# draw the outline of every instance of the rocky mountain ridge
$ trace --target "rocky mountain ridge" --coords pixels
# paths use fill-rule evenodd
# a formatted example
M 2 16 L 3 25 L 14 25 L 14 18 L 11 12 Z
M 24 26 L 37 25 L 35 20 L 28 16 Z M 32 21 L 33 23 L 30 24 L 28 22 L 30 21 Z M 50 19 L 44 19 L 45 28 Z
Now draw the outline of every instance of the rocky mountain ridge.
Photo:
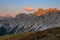
M 0 27 L 1 25 L 0 30 L 0 35 L 8 34 L 12 34 L 12 33 L 16 34 L 16 33 L 29 32 L 34 32 L 43 30 L 57 26 L 60 26 L 60 11 L 56 11 L 58 12 L 49 12 L 44 15 L 38 16 L 37 16 L 33 14 L 29 14 L 21 13 L 17 15 L 16 16 L 15 18 L 11 17 L 10 17 L 6 19 L 2 18 L 2 20 L 0 20 L 0 25 L 1 23 Z M 2 31 L 2 32 L 1 33 L 1 31 Z

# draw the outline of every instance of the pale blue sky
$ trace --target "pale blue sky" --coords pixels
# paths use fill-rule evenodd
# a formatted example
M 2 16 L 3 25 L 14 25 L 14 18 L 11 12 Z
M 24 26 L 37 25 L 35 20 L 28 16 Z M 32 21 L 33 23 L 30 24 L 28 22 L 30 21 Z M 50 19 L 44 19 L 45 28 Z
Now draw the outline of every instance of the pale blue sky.
M 45 8 L 43 9 L 50 8 L 54 8 L 55 7 L 60 9 L 60 3 L 59 5 L 60 1 L 60 0 L 0 0 L 0 15 L 10 14 L 13 15 L 17 15 L 15 14 L 22 12 L 26 12 L 22 9 L 25 7 L 32 7 L 36 9 L 41 8 Z

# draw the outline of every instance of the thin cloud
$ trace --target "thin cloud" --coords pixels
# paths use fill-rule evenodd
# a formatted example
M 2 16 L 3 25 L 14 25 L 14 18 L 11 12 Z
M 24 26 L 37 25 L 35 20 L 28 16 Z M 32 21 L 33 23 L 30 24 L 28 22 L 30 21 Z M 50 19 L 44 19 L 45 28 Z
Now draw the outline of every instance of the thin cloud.
M 34 11 L 34 8 L 30 7 L 25 7 L 24 10 L 29 11 Z

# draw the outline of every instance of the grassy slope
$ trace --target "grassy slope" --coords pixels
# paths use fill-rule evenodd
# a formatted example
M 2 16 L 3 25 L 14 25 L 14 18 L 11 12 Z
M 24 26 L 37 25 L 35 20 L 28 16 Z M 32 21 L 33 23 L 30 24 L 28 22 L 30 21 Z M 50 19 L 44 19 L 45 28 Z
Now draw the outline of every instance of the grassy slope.
M 21 38 L 20 39 L 32 33 L 30 32 L 23 32 L 25 33 L 17 34 L 12 34 L 8 35 L 0 36 L 0 40 L 16 40 L 17 38 Z
M 27 32 L 19 34 L 14 34 L 2 36 L 1 35 L 0 40 L 60 40 L 60 27 L 55 27 L 57 28 L 48 29 L 46 30 L 33 33 L 31 32 Z

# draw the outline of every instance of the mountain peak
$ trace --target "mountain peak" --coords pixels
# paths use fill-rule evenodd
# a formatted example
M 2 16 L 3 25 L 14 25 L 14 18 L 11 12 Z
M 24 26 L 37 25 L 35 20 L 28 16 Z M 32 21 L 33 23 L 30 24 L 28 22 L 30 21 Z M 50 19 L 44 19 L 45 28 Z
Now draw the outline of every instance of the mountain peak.
M 50 8 L 43 10 L 45 9 L 40 8 L 35 12 L 34 13 L 35 15 L 40 16 L 46 14 L 48 12 L 55 12 L 60 11 L 56 8 Z
M 3 16 L 3 18 L 7 19 L 13 17 L 10 15 L 7 15 Z

